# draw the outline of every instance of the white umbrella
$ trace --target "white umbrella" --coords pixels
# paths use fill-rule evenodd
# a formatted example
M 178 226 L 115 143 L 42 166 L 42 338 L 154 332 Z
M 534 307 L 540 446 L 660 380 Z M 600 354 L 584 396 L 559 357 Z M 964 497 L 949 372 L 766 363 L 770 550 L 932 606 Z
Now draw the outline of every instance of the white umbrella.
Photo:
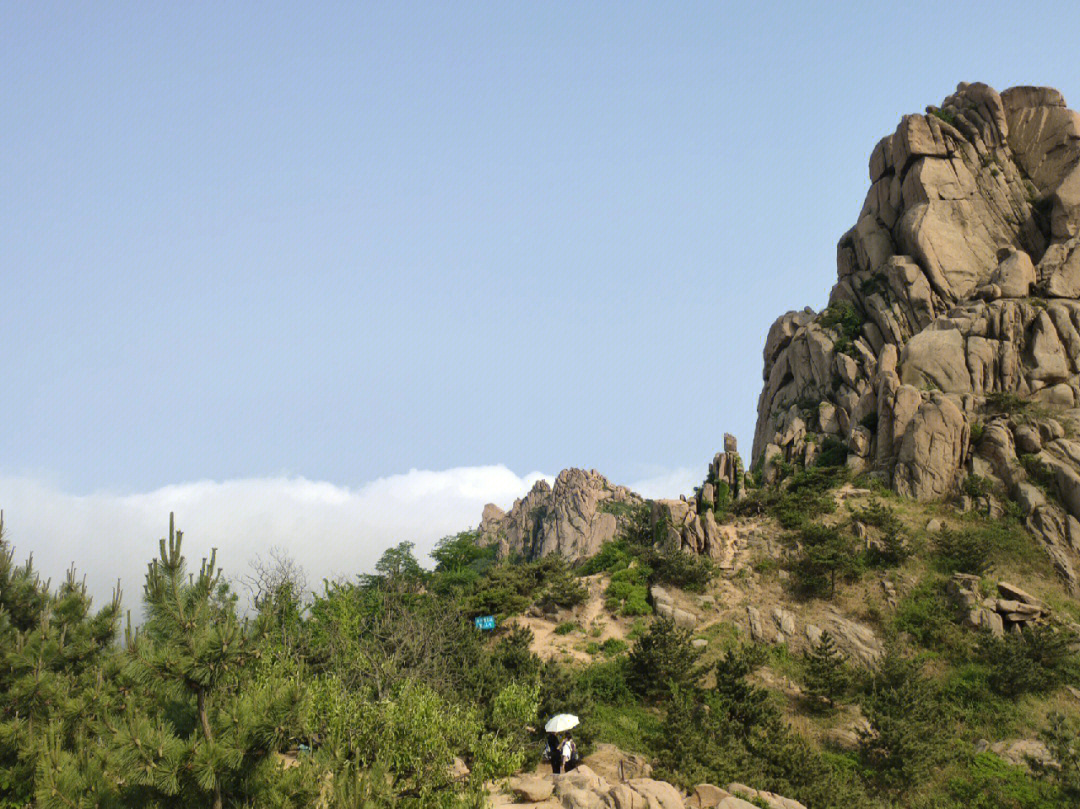
M 572 729 L 579 724 L 579 720 L 577 716 L 569 714 L 559 714 L 552 717 L 545 726 L 545 731 L 555 733 L 557 733 Z

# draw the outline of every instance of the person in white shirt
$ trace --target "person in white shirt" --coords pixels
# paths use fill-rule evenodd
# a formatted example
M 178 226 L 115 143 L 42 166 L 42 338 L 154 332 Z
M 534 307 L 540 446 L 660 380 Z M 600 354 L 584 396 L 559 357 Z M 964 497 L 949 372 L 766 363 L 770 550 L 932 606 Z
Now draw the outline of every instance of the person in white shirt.
M 569 772 L 577 766 L 578 760 L 578 754 L 577 749 L 571 734 L 567 732 L 562 743 L 561 748 L 563 767 L 563 772 Z

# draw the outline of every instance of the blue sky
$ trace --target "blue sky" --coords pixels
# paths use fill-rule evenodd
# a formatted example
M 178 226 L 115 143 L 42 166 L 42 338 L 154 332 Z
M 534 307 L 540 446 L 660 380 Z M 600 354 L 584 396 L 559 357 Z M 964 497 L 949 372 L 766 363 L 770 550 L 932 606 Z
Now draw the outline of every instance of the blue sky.
M 1080 7 L 1072 3 L 678 3 L 21 3 L 0 4 L 0 263 L 5 309 L 0 325 L 0 504 L 25 548 L 62 546 L 57 535 L 18 516 L 95 498 L 118 502 L 198 481 L 321 481 L 353 496 L 375 481 L 407 479 L 409 470 L 509 470 L 520 486 L 568 466 L 595 467 L 621 484 L 652 480 L 659 493 L 676 494 L 700 476 L 728 430 L 749 447 L 760 385 L 761 349 L 769 324 L 786 309 L 823 305 L 835 275 L 835 244 L 862 207 L 869 152 L 903 115 L 940 101 L 960 81 L 1052 85 L 1080 104 L 1076 49 Z M 47 508 L 29 490 L 59 497 Z

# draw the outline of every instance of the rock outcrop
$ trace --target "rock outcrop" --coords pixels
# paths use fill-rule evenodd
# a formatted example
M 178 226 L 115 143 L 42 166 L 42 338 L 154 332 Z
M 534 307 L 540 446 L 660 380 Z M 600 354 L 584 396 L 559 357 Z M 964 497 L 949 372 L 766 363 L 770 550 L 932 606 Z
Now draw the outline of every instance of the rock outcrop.
M 769 475 L 776 459 L 795 464 L 810 462 L 823 445 L 840 446 L 853 470 L 879 475 L 899 493 L 927 501 L 956 493 L 965 476 L 980 468 L 1002 482 L 1006 495 L 1016 498 L 1031 469 L 1017 458 L 1016 442 L 1046 470 L 1057 492 L 1050 503 L 1029 504 L 1026 518 L 1046 539 L 1060 569 L 1072 564 L 1070 519 L 1080 519 L 1080 446 L 1060 435 L 1034 440 L 1075 420 L 1080 394 L 1080 115 L 1068 109 L 1060 93 L 1048 88 L 1018 87 L 999 93 L 984 84 L 963 84 L 938 107 L 903 117 L 897 129 L 874 147 L 869 168 L 871 186 L 856 224 L 838 242 L 837 277 L 826 311 L 787 312 L 771 327 L 764 351 L 764 387 L 760 396 L 752 459 Z M 1035 403 L 1047 423 L 1015 418 L 1001 401 Z M 981 442 L 971 441 L 975 425 L 983 434 Z
M 688 806 L 697 809 L 752 809 L 761 805 L 774 809 L 805 809 L 804 805 L 792 799 L 737 783 L 729 784 L 726 790 L 710 784 L 699 784 L 687 798 L 671 783 L 642 776 L 627 776 L 625 767 L 603 774 L 594 771 L 587 762 L 571 772 L 555 776 L 549 774 L 519 776 L 509 780 L 509 791 L 492 795 L 488 804 L 493 809 L 515 806 L 529 806 L 539 809 L 683 809 Z
M 509 512 L 504 512 L 492 503 L 485 507 L 479 529 L 481 544 L 497 544 L 501 557 L 513 556 L 533 560 L 557 552 L 569 560 L 579 560 L 595 554 L 603 543 L 614 538 L 636 508 L 643 506 L 645 501 L 637 494 L 624 487 L 614 485 L 595 470 L 565 469 L 558 475 L 553 486 L 542 480 L 538 481 L 526 496 L 515 501 Z
M 724 434 L 724 452 L 717 453 L 709 467 L 705 480 L 692 497 L 684 497 L 678 500 L 658 500 L 652 502 L 650 523 L 659 543 L 710 558 L 722 569 L 731 569 L 736 551 L 737 534 L 733 526 L 721 524 L 716 515 L 723 514 L 732 502 L 744 496 L 743 478 L 744 468 L 734 435 Z

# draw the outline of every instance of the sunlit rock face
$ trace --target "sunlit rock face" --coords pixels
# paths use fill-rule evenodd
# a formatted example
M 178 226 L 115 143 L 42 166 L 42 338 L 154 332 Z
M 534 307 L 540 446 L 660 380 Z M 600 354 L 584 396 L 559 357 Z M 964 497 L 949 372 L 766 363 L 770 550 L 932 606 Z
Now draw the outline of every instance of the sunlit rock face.
M 880 476 L 899 493 L 925 500 L 955 494 L 965 476 L 976 473 L 1000 480 L 1014 498 L 1034 458 L 1058 484 L 1060 505 L 1022 499 L 1030 522 L 1059 553 L 1055 557 L 1064 576 L 1075 584 L 1069 528 L 1080 514 L 1080 454 L 1069 437 L 1080 392 L 1080 118 L 1052 88 L 1018 87 L 1001 92 L 980 83 L 959 85 L 956 92 L 924 114 L 908 115 L 872 151 L 869 167 L 870 187 L 856 224 L 838 242 L 837 279 L 824 312 L 788 312 L 769 331 L 764 353 L 764 387 L 760 395 L 752 461 L 773 476 L 779 460 L 796 464 L 811 461 L 825 441 L 841 445 L 853 470 Z M 1015 433 L 1020 428 L 1041 437 L 1037 452 L 1015 453 Z M 1019 421 L 1003 401 L 1029 408 Z M 972 426 L 981 440 L 972 445 Z
M 507 513 L 491 503 L 485 508 L 480 526 L 480 543 L 497 544 L 501 557 L 518 557 L 528 560 L 534 560 L 552 553 L 558 553 L 570 560 L 583 559 L 596 553 L 604 542 L 613 540 L 634 507 L 643 504 L 643 498 L 625 487 L 613 485 L 596 470 L 570 469 L 562 470 L 552 486 L 543 480 L 538 481 L 526 496 L 516 501 Z

